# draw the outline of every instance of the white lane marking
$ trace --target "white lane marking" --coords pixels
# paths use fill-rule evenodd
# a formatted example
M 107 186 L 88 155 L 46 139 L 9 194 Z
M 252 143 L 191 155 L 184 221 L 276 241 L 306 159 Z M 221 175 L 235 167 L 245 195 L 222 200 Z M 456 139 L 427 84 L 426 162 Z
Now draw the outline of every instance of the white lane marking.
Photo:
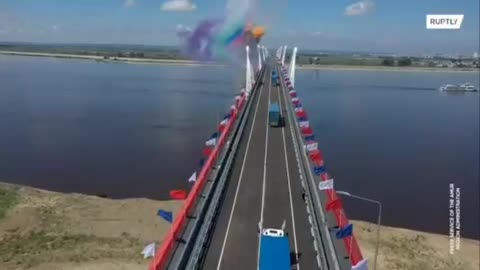
M 229 233 L 229 231 L 231 223 L 235 209 L 237 199 L 239 192 L 240 186 L 243 178 L 243 174 L 249 150 L 249 148 L 254 128 L 255 127 L 256 117 L 263 91 L 263 84 L 262 87 L 262 91 L 257 94 L 261 95 L 258 98 L 253 118 L 253 120 L 252 124 L 247 143 L 245 155 L 243 160 L 238 182 L 235 194 L 234 199 L 230 213 L 229 219 L 225 235 L 217 265 L 217 270 L 219 270 L 220 269 L 223 256 L 225 248 Z
M 262 192 L 261 211 L 259 224 L 260 230 L 263 228 L 263 219 L 265 200 L 266 180 L 267 164 L 268 148 L 269 114 L 269 108 L 271 100 L 270 98 L 271 94 L 272 78 L 271 72 L 269 72 L 269 87 L 267 111 L 266 124 L 265 148 L 264 155 L 263 179 L 262 188 Z M 261 238 L 259 234 L 258 244 L 257 257 L 257 269 L 259 269 L 260 248 L 261 242 Z
M 282 128 L 283 144 L 286 169 L 287 179 L 289 194 L 291 217 L 293 229 L 293 234 L 295 250 L 295 255 L 297 267 L 297 270 L 300 270 L 300 264 L 298 261 L 299 257 L 298 256 L 298 248 L 296 234 L 295 218 L 293 204 L 292 194 L 291 187 L 291 183 L 289 171 L 289 164 L 287 154 L 286 144 L 285 133 L 285 128 Z M 280 110 L 282 113 L 282 103 L 280 93 L 281 89 L 281 85 L 279 88 L 278 86 L 278 95 Z M 285 103 L 286 105 L 286 101 L 285 99 Z

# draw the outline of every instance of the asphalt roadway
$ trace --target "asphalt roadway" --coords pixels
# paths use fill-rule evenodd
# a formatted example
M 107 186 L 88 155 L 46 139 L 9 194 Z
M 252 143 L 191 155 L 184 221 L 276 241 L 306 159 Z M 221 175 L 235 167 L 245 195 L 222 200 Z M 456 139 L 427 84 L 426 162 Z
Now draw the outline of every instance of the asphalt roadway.
M 287 118 L 285 99 L 279 87 L 271 85 L 271 67 L 266 67 L 263 85 L 259 88 L 252 101 L 253 109 L 249 117 L 229 179 L 227 188 L 203 267 L 203 269 L 224 269 L 229 270 L 242 269 L 258 269 L 259 243 L 259 223 L 264 228 L 281 228 L 285 221 L 285 230 L 289 237 L 292 263 L 292 269 L 319 269 L 313 244 L 313 239 L 305 205 L 302 196 L 302 186 L 300 180 L 299 171 L 290 129 L 291 119 Z M 285 127 L 268 127 L 268 111 L 269 103 L 279 103 L 285 120 Z

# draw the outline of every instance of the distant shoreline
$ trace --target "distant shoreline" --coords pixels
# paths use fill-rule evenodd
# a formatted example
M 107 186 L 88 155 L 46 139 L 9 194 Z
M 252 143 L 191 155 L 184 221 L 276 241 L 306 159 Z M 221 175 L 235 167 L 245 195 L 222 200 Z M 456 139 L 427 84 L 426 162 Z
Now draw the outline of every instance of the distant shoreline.
M 0 55 L 26 56 L 39 57 L 46 57 L 70 59 L 78 59 L 93 60 L 101 62 L 109 62 L 113 63 L 120 62 L 131 64 L 149 64 L 172 65 L 201 66 L 225 66 L 225 64 L 210 62 L 199 62 L 190 60 L 170 59 L 139 58 L 121 57 L 111 57 L 105 58 L 104 56 L 72 54 L 54 53 L 31 52 L 17 51 L 10 51 L 0 50 Z M 425 72 L 435 72 L 458 73 L 480 73 L 480 69 L 470 68 L 454 68 L 420 67 L 401 67 L 395 66 L 391 67 L 377 66 L 365 66 L 343 65 L 297 65 L 296 69 L 303 70 L 339 70 L 362 71 L 375 71 L 414 72 L 418 71 Z
M 344 70 L 361 71 L 359 70 L 368 71 L 381 71 L 404 72 L 414 72 L 418 71 L 425 72 L 435 72 L 458 73 L 480 73 L 480 69 L 468 68 L 446 68 L 424 67 L 398 67 L 368 66 L 360 66 L 338 65 L 305 65 L 299 66 L 297 65 L 296 69 L 309 70 Z
M 222 64 L 205 62 L 206 63 L 202 63 L 198 62 L 189 60 L 167 59 L 140 58 L 120 57 L 111 57 L 105 58 L 104 56 L 88 55 L 71 54 L 53 53 L 29 52 L 15 51 L 6 51 L 0 50 L 0 55 L 26 56 L 39 57 L 64 58 L 62 59 L 78 59 L 93 60 L 103 62 L 120 62 L 132 64 L 151 64 L 174 65 L 201 66 L 223 66 Z

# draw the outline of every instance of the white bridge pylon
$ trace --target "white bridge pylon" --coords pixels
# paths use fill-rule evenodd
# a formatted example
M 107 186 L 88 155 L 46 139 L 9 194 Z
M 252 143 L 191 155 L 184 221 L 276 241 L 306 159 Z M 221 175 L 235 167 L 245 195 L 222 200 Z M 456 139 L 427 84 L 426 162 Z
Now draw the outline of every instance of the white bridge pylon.
M 250 50 L 249 46 L 246 46 L 246 77 L 245 92 L 247 98 L 248 98 L 252 89 L 254 82 L 254 75 L 252 66 L 250 61 L 249 50 Z
M 293 87 L 294 87 L 295 79 L 296 57 L 298 48 L 294 46 L 293 50 L 288 68 L 288 75 L 290 79 L 290 81 Z M 285 57 L 287 49 L 287 46 L 282 46 L 280 47 L 279 47 L 276 53 L 276 54 L 278 61 L 280 61 L 282 66 L 285 66 Z

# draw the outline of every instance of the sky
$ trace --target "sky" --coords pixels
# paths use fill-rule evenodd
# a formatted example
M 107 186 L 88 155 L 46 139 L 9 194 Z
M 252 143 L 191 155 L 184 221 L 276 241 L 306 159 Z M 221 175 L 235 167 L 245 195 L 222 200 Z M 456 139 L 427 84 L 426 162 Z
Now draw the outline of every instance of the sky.
M 142 0 L 0 0 L 0 42 L 12 41 L 48 43 L 106 43 L 164 45 L 177 45 L 179 41 L 176 32 L 178 26 L 193 28 L 201 19 L 224 17 L 227 1 L 241 5 L 250 2 L 252 22 L 267 27 L 267 34 L 261 43 L 272 48 L 282 45 L 295 46 L 305 49 L 380 52 L 404 54 L 421 54 L 444 53 L 470 55 L 479 50 L 479 0 L 473 0 L 312 0 Z M 427 30 L 425 26 L 425 14 L 465 14 L 461 30 Z

